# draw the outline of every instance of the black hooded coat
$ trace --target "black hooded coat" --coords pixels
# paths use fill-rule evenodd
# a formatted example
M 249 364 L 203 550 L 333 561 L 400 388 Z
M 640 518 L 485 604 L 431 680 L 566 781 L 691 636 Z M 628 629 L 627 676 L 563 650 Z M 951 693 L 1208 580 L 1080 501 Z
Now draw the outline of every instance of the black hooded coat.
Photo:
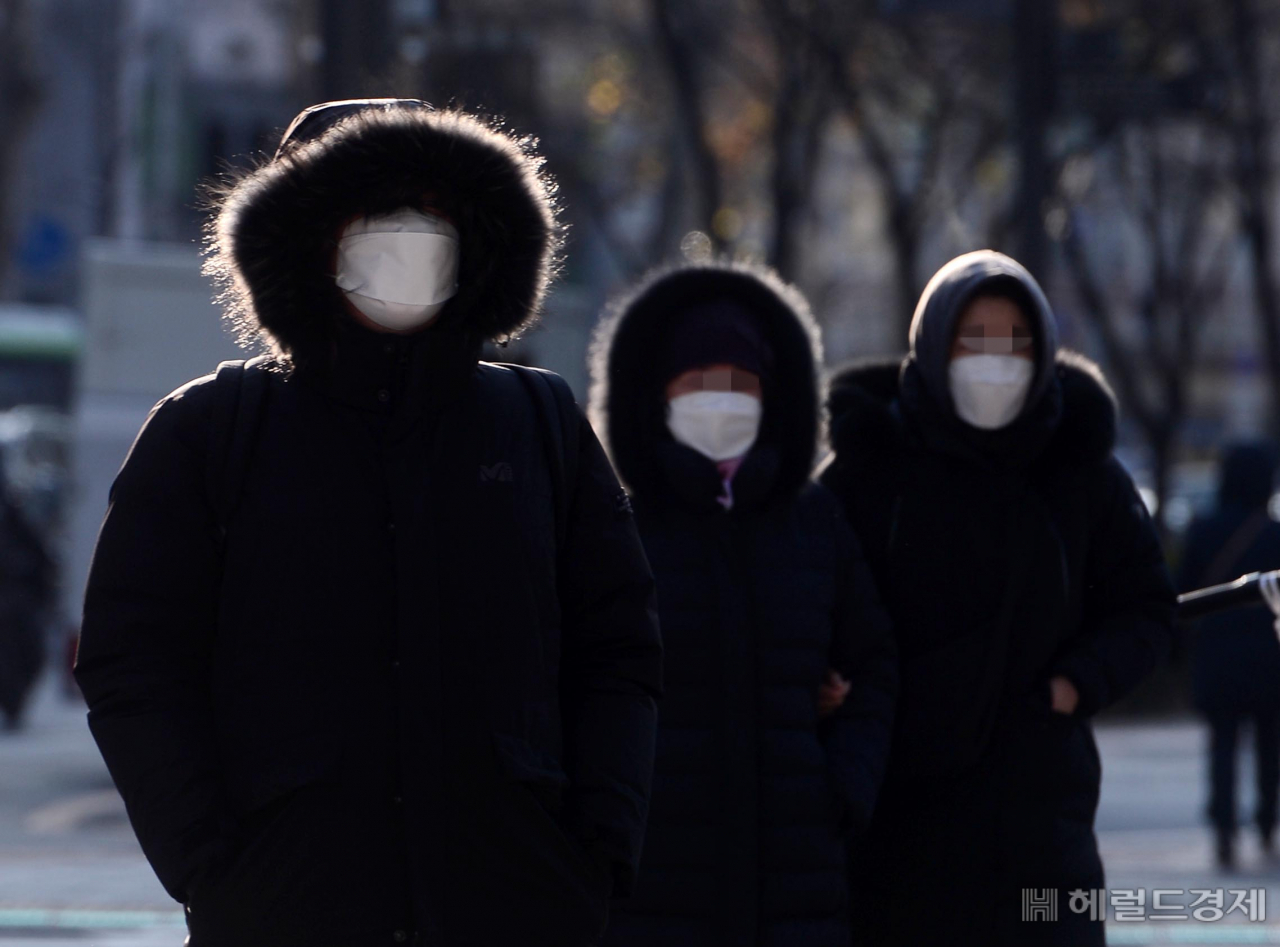
M 740 267 L 712 265 L 666 271 L 646 282 L 603 324 L 594 347 L 592 417 L 633 497 L 642 537 L 655 572 L 665 651 L 665 681 L 651 811 L 640 878 L 633 897 L 617 903 L 605 943 L 614 947 L 846 947 L 849 938 L 844 839 L 868 823 L 883 770 L 896 682 L 889 629 L 860 550 L 833 495 L 809 479 L 822 429 L 816 330 L 803 300 L 768 273 Z M 713 462 L 673 438 L 666 427 L 662 343 L 684 312 L 726 300 L 758 316 L 776 367 L 764 379 L 760 434 L 733 479 L 734 506 L 726 512 L 716 500 L 722 480 Z M 830 666 L 852 681 L 852 691 L 837 714 L 820 722 L 815 708 L 818 688 Z
M 1236 444 L 1223 458 L 1215 509 L 1193 521 L 1187 532 L 1179 572 L 1179 585 L 1184 591 L 1229 581 L 1249 572 L 1280 569 L 1280 525 L 1267 514 L 1274 487 L 1276 453 L 1267 444 Z M 1198 622 L 1193 647 L 1193 686 L 1196 705 L 1207 713 L 1280 713 L 1280 647 L 1270 609 L 1260 604 L 1207 617 Z
M 55 587 L 55 565 L 41 536 L 28 520 L 19 505 L 9 498 L 5 484 L 0 479 L 0 724 L 15 728 L 21 725 L 22 717 L 45 661 L 45 644 L 49 602 Z
M 245 488 L 225 536 L 218 538 L 209 488 L 212 418 L 218 393 L 212 377 L 194 380 L 156 405 L 115 483 L 88 584 L 76 676 L 89 702 L 89 724 L 124 800 L 143 849 L 169 894 L 186 904 L 191 947 L 353 947 L 410 942 L 477 947 L 594 944 L 605 924 L 610 891 L 625 895 L 635 873 L 647 807 L 662 660 L 649 571 L 626 498 L 582 414 L 562 545 L 557 548 L 556 481 L 534 401 L 511 369 L 476 361 L 481 341 L 519 331 L 538 309 L 557 243 L 551 192 L 526 148 L 462 114 L 389 107 L 360 112 L 245 177 L 221 200 L 211 259 L 245 328 L 258 330 L 279 354 L 264 397 Z M 331 272 L 334 237 L 347 219 L 418 204 L 426 193 L 454 217 L 462 237 L 460 291 L 429 330 L 405 337 L 374 333 L 345 318 Z
M 819 478 L 844 500 L 893 621 L 900 657 L 901 690 L 888 770 L 876 817 L 861 850 L 854 886 L 855 942 L 874 944 L 1086 945 L 1103 943 L 1102 926 L 1069 909 L 1069 890 L 1101 888 L 1104 877 L 1092 828 L 1101 770 L 1088 718 L 1129 691 L 1168 652 L 1175 599 L 1154 529 L 1129 477 L 1112 455 L 1116 423 L 1114 400 L 1096 367 L 1080 356 L 1056 351 L 1052 315 L 1038 287 L 1022 267 L 997 253 L 960 257 L 936 276 L 921 301 L 912 329 L 913 353 L 902 363 L 853 367 L 835 377 L 831 394 L 833 457 Z M 977 293 L 1001 293 L 1017 300 L 1033 323 L 1036 371 L 1027 404 L 1011 425 L 986 433 L 956 418 L 946 379 L 950 344 L 959 315 Z M 1022 922 L 1020 902 L 1023 889 L 1057 889 L 1058 922 Z M 1051 711 L 1048 680 L 1065 675 L 1079 691 L 1079 706 L 1071 716 Z

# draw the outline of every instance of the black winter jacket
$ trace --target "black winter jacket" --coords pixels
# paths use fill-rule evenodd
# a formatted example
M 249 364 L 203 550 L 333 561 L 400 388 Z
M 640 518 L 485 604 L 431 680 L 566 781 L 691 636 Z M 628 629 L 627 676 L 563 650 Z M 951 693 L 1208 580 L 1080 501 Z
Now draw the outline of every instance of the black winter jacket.
M 617 904 L 605 942 L 613 947 L 751 947 L 845 947 L 849 939 L 844 841 L 869 821 L 886 757 L 895 678 L 889 629 L 856 540 L 831 493 L 808 480 L 821 427 L 815 329 L 802 298 L 761 271 L 713 266 L 669 271 L 647 282 L 604 324 L 597 340 L 593 415 L 633 496 L 645 548 L 655 571 L 665 650 L 665 692 L 660 722 L 652 808 L 640 879 L 633 897 Z M 727 297 L 762 317 L 778 368 L 765 382 L 761 433 L 733 480 L 734 507 L 727 512 L 715 501 L 722 483 L 713 463 L 672 438 L 664 423 L 663 379 L 654 369 L 663 333 L 684 308 Z M 846 703 L 834 717 L 820 723 L 815 706 L 818 686 L 832 666 L 854 683 Z
M 168 892 L 187 905 L 191 947 L 389 945 L 409 941 L 446 945 L 591 945 L 604 927 L 610 890 L 625 894 L 635 873 L 647 808 L 661 661 L 650 575 L 625 497 L 584 417 L 564 547 L 556 549 L 555 489 L 534 403 L 510 369 L 477 362 L 478 329 L 466 322 L 466 306 L 492 331 L 511 332 L 536 308 L 554 243 L 544 188 L 513 144 L 460 115 L 383 112 L 341 124 L 291 158 L 255 172 L 223 204 L 220 252 L 247 296 L 241 302 L 293 368 L 270 376 L 244 492 L 225 539 L 218 539 L 207 486 L 214 384 L 199 378 L 156 405 L 118 476 L 91 569 L 76 676 L 88 699 L 90 726 L 121 792 L 144 851 Z M 339 311 L 332 280 L 316 279 L 330 235 L 354 207 L 391 206 L 410 192 L 448 187 L 465 209 L 463 291 L 432 329 L 405 337 L 378 335 L 326 314 Z M 269 230 L 292 223 L 293 241 L 273 244 Z
M 31 525 L 23 511 L 7 494 L 7 488 L 0 478 L 0 719 L 0 724 L 20 726 L 24 708 L 38 679 L 45 660 L 45 643 L 49 601 L 55 586 L 55 566 L 38 531 Z
M 831 396 L 834 456 L 820 478 L 844 500 L 894 624 L 900 657 L 901 691 L 888 773 L 854 886 L 856 938 L 877 945 L 948 943 L 1005 945 L 1102 943 L 1102 926 L 1068 910 L 1067 891 L 1101 887 L 1103 875 L 1092 830 L 1101 770 L 1088 718 L 1132 689 L 1169 650 L 1174 594 L 1153 527 L 1128 475 L 1112 456 L 1116 419 L 1114 401 L 1097 368 L 1080 356 L 1053 352 L 1052 343 L 1037 350 L 1037 398 L 1007 429 L 977 433 L 936 403 L 946 380 L 925 385 L 926 359 L 850 368 L 834 378 Z M 917 311 L 953 320 L 988 273 L 979 268 L 935 289 L 942 295 Z M 1058 923 L 1021 922 L 1022 890 L 1057 888 Z M 1047 680 L 1058 674 L 1071 680 L 1081 695 L 1073 715 L 1051 712 Z M 1022 296 L 1024 309 L 1051 319 L 1037 289 Z M 933 325 L 938 340 L 950 339 L 949 328 Z M 1053 339 L 1041 325 L 1036 340 Z

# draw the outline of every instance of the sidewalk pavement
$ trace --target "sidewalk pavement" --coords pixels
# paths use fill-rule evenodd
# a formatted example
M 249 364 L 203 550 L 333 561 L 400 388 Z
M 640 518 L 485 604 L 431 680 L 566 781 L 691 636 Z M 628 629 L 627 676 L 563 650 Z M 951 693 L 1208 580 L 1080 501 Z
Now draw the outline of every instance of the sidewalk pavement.
M 180 947 L 186 934 L 180 907 L 164 892 L 145 860 L 127 822 L 123 806 L 88 731 L 83 703 L 67 701 L 53 678 L 46 678 L 35 697 L 25 730 L 0 734 L 0 944 L 60 947 Z
M 1207 772 L 1206 731 L 1196 720 L 1182 720 L 1156 724 L 1102 724 L 1096 730 L 1103 766 L 1103 788 L 1097 823 L 1099 842 L 1106 870 L 1107 888 L 1112 892 L 1145 889 L 1146 921 L 1108 921 L 1108 943 L 1114 945 L 1143 944 L 1280 944 L 1280 861 L 1264 857 L 1250 828 L 1242 824 L 1236 869 L 1227 873 L 1215 867 L 1213 839 L 1204 819 Z M 1266 921 L 1250 922 L 1239 912 L 1215 922 L 1154 919 L 1151 907 L 1154 890 L 1248 890 L 1265 889 Z M 1241 790 L 1239 812 L 1243 824 L 1253 809 L 1253 762 L 1245 756 L 1237 779 Z M 1196 896 L 1169 896 L 1165 904 L 1189 906 Z M 1228 895 L 1225 908 L 1234 900 Z

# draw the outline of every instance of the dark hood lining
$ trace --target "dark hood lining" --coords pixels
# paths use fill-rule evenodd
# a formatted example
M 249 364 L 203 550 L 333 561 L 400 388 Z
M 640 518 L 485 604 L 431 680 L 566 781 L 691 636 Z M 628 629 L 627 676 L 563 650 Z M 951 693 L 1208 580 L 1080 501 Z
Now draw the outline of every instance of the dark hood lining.
M 764 267 L 735 263 L 721 263 L 660 269 L 646 278 L 635 290 L 614 302 L 597 328 L 590 352 L 592 379 L 590 406 L 592 421 L 627 487 L 642 497 L 667 493 L 657 458 L 659 443 L 671 440 L 665 424 L 664 380 L 657 370 L 658 341 L 673 313 L 713 299 L 728 299 L 758 313 L 774 355 L 774 377 L 765 384 L 760 443 L 770 445 L 779 453 L 778 470 L 770 498 L 796 494 L 810 478 L 824 434 L 822 404 L 820 332 L 802 295 Z
M 951 346 L 957 322 L 965 307 L 977 297 L 988 294 L 1012 299 L 1019 304 L 1031 323 L 1035 346 L 1035 374 L 1024 411 L 1031 411 L 1053 382 L 1050 368 L 1054 365 L 1057 349 L 1057 331 L 1051 308 L 1042 290 L 1029 272 L 1013 259 L 994 251 L 975 251 L 952 260 L 933 277 L 919 300 L 910 331 L 911 356 L 918 365 L 926 389 L 937 405 L 949 411 L 952 407 L 948 376 Z
M 544 173 L 532 139 L 507 136 L 495 125 L 462 112 L 398 109 L 361 112 L 342 120 L 317 137 L 219 187 L 211 196 L 216 213 L 206 230 L 206 272 L 218 285 L 224 310 L 242 342 L 259 342 L 297 366 L 326 358 L 332 347 L 334 323 L 342 314 L 341 296 L 332 278 L 332 256 L 338 231 L 348 219 L 419 205 L 428 194 L 455 219 L 462 239 L 460 291 L 444 310 L 433 331 L 457 331 L 477 343 L 518 336 L 535 322 L 549 283 L 557 271 L 562 237 L 553 183 Z

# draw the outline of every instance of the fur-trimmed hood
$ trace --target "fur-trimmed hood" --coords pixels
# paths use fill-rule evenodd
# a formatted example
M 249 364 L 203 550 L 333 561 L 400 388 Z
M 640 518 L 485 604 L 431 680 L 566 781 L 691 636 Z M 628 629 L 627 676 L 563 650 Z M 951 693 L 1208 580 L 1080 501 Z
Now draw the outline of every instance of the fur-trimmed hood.
M 738 263 L 715 263 L 664 268 L 648 276 L 634 290 L 613 302 L 596 330 L 590 353 L 592 384 L 589 409 L 594 426 L 606 446 L 618 472 L 631 491 L 643 498 L 669 491 L 659 464 L 660 453 L 674 443 L 666 425 L 665 383 L 657 366 L 661 341 L 676 319 L 691 307 L 726 299 L 758 315 L 775 362 L 771 379 L 765 379 L 760 434 L 748 460 L 765 448 L 774 453 L 776 466 L 769 473 L 768 501 L 795 495 L 809 481 L 824 433 L 820 368 L 822 360 L 820 332 L 801 293 L 765 267 Z M 745 464 L 734 484 L 750 476 Z
M 832 447 L 843 458 L 874 457 L 886 451 L 900 450 L 906 440 L 901 419 L 891 406 L 897 397 L 904 363 L 898 359 L 855 362 L 836 372 L 831 380 L 829 402 Z M 1058 348 L 1054 369 L 1062 390 L 1063 410 L 1049 443 L 1037 459 L 1037 465 L 1080 465 L 1102 461 L 1115 449 L 1118 418 L 1117 401 L 1099 366 L 1081 353 Z
M 335 323 L 343 310 L 332 272 L 334 248 L 342 227 L 355 216 L 381 214 L 429 200 L 455 221 L 462 240 L 458 293 L 444 310 L 432 331 L 456 331 L 476 344 L 515 336 L 534 322 L 556 265 L 561 239 L 554 188 L 533 148 L 535 140 L 511 138 L 494 126 L 462 112 L 425 109 L 370 109 L 345 117 L 311 141 L 305 141 L 221 187 L 212 197 L 216 213 L 206 230 L 206 272 L 221 287 L 220 302 L 242 341 L 262 341 L 280 356 L 299 366 L 324 357 L 331 348 Z

